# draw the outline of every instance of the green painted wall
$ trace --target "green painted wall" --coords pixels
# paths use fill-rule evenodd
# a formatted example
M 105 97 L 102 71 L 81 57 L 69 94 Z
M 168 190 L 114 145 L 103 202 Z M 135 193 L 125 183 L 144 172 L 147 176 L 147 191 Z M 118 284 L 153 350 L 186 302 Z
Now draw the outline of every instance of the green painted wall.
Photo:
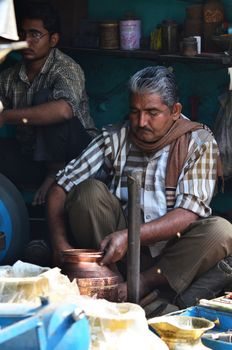
M 98 55 L 92 55 L 80 54 L 76 55 L 72 54 L 81 65 L 86 73 L 86 83 L 87 89 L 90 99 L 91 113 L 96 123 L 99 127 L 107 123 L 113 123 L 123 119 L 128 114 L 127 103 L 126 83 L 130 75 L 139 69 L 149 65 L 156 65 L 157 62 L 150 60 L 120 58 Z M 199 96 L 199 120 L 204 122 L 212 126 L 219 107 L 218 100 L 218 96 L 228 88 L 229 78 L 226 68 L 219 65 L 205 64 L 197 64 L 173 63 L 172 66 L 179 82 L 181 101 L 183 105 L 183 111 L 188 117 L 190 114 L 190 96 L 195 95 Z M 146 36 L 164 19 L 171 18 L 176 20 L 179 24 L 183 23 L 185 16 L 185 7 L 197 1 L 157 0 L 89 0 L 89 18 L 94 20 L 113 19 L 121 19 L 125 12 L 131 11 L 142 20 L 142 34 Z M 232 0 L 224 0 L 224 5 L 226 10 L 226 14 L 230 15 L 232 20 Z
M 156 65 L 157 61 L 149 60 L 120 58 L 98 55 L 77 54 L 73 49 L 68 54 L 78 61 L 84 70 L 86 78 L 86 86 L 90 101 L 91 113 L 98 127 L 123 120 L 127 116 L 128 110 L 128 98 L 126 85 L 129 77 L 138 70 L 149 65 Z M 199 96 L 199 101 L 198 120 L 204 122 L 212 127 L 219 108 L 218 96 L 228 89 L 229 83 L 229 76 L 226 68 L 220 65 L 202 64 L 173 63 L 172 66 L 176 75 L 179 84 L 181 101 L 183 105 L 183 113 L 190 117 L 190 97 L 194 95 Z M 142 35 L 146 36 L 164 19 L 175 19 L 179 24 L 183 23 L 185 16 L 185 7 L 198 1 L 158 0 L 88 0 L 89 8 L 89 18 L 94 20 L 113 19 L 121 19 L 125 12 L 131 11 L 142 20 Z M 231 210 L 232 204 L 231 195 L 218 196 L 214 202 L 214 208 L 220 212 Z M 232 0 L 223 0 L 228 20 L 232 21 Z
M 128 112 L 128 98 L 126 86 L 127 81 L 131 74 L 144 67 L 150 65 L 156 65 L 157 62 L 150 60 L 119 58 L 100 55 L 93 55 L 79 54 L 75 56 L 85 71 L 87 91 L 90 98 L 91 113 L 98 127 L 108 123 L 114 123 L 123 120 L 126 116 Z M 198 120 L 212 127 L 219 108 L 218 96 L 228 89 L 229 85 L 229 77 L 227 68 L 220 65 L 206 64 L 197 64 L 173 63 L 172 66 L 176 75 L 179 84 L 181 101 L 183 105 L 183 113 L 188 116 L 191 117 L 190 97 L 194 95 L 199 96 Z M 164 19 L 175 19 L 179 24 L 183 23 L 185 16 L 185 7 L 197 1 L 157 0 L 89 0 L 89 17 L 94 20 L 115 19 L 120 19 L 125 12 L 132 11 L 142 20 L 142 35 L 146 36 Z M 221 213 L 231 211 L 232 205 L 232 199 L 231 190 L 227 191 L 224 195 L 218 194 L 212 202 L 212 206 L 216 212 Z M 232 21 L 232 0 L 224 0 L 225 12 L 228 20 Z

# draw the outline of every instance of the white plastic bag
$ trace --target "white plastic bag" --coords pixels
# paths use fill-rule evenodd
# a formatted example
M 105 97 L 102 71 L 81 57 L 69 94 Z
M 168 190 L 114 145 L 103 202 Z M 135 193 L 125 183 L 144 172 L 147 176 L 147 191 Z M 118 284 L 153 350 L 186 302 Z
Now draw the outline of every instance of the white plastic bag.
M 52 269 L 18 261 L 12 266 L 0 266 L 0 303 L 30 303 L 40 305 L 40 297 L 47 297 L 50 302 L 58 303 L 65 302 L 75 303 L 78 295 L 80 294 L 76 281 L 70 282 L 67 276 L 61 274 L 60 269 L 56 267 Z
M 81 296 L 78 299 L 78 304 L 85 312 L 89 320 L 91 332 L 91 350 L 129 350 L 127 349 L 139 350 L 143 349 L 150 350 L 168 350 L 167 345 L 156 335 L 149 330 L 144 310 L 139 305 L 131 303 L 115 303 L 107 301 L 103 299 L 93 299 Z
M 14 40 L 18 40 L 19 39 L 18 35 L 17 30 L 15 15 L 14 4 L 13 0 L 0 0 L 0 36 L 1 36 L 6 39 Z

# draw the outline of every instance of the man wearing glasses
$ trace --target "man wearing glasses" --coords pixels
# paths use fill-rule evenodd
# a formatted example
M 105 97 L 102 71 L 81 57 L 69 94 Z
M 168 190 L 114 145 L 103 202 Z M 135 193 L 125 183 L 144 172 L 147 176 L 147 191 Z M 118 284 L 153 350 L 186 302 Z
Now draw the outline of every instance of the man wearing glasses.
M 23 60 L 14 66 L 0 73 L 0 99 L 3 103 L 4 109 L 0 116 L 0 126 L 7 124 L 16 124 L 16 137 L 0 139 L 0 172 L 7 176 L 19 188 L 38 188 L 32 204 L 37 205 L 44 204 L 47 191 L 54 180 L 54 174 L 69 161 L 78 155 L 87 145 L 96 131 L 92 119 L 89 114 L 88 100 L 85 90 L 85 81 L 84 74 L 81 68 L 76 62 L 56 48 L 60 34 L 58 17 L 51 5 L 44 3 L 26 3 L 22 10 L 22 16 L 19 12 L 19 39 L 28 41 L 28 48 L 22 51 Z

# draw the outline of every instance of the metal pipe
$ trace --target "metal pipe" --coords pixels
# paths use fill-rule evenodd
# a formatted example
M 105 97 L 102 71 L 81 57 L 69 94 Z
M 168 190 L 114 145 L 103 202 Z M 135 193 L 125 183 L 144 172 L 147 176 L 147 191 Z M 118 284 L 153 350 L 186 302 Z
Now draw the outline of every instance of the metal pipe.
M 127 286 L 128 302 L 139 303 L 139 296 L 140 274 L 140 217 L 140 183 L 139 178 L 137 174 L 133 175 L 133 176 L 129 175 L 127 179 L 128 193 L 128 246 L 127 269 Z

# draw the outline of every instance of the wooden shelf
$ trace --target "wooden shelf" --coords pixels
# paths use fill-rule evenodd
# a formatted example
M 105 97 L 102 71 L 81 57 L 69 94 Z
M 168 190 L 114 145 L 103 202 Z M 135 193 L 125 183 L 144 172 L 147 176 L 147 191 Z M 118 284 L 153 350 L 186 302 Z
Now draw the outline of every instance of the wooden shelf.
M 227 66 L 232 66 L 232 56 L 221 53 L 204 53 L 194 56 L 184 56 L 180 54 L 164 54 L 151 50 L 124 50 L 98 49 L 88 48 L 66 47 L 62 47 L 61 50 L 68 52 L 72 51 L 85 54 L 111 56 L 129 58 L 135 58 L 142 59 L 155 60 L 161 62 L 175 62 L 198 63 L 219 64 Z

